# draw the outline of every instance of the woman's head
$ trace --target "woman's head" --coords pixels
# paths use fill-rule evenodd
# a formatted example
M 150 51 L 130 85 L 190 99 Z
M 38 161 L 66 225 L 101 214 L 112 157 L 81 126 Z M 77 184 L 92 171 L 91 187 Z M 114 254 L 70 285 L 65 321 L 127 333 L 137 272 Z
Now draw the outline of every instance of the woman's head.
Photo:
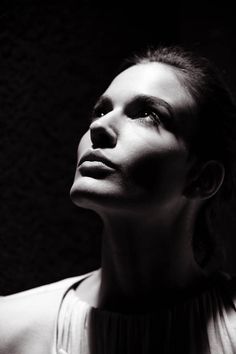
M 235 107 L 227 90 L 216 72 L 206 59 L 199 58 L 179 48 L 160 48 L 156 50 L 148 50 L 144 55 L 136 56 L 126 62 L 121 72 L 115 78 L 95 106 L 92 122 L 89 130 L 82 139 L 78 151 L 79 165 L 71 191 L 72 200 L 78 205 L 96 210 L 106 209 L 136 213 L 147 211 L 146 215 L 161 217 L 168 215 L 174 217 L 176 212 L 185 206 L 186 200 L 216 200 L 217 195 L 226 200 L 231 193 L 233 182 L 232 174 L 233 152 L 233 128 L 235 124 Z M 105 159 L 105 164 L 98 164 Z M 111 170 L 106 168 L 107 162 Z
M 78 154 L 79 166 L 72 190 L 73 199 L 81 206 L 90 207 L 98 211 L 126 213 L 131 216 L 145 214 L 146 218 L 162 218 L 173 214 L 185 201 L 183 194 L 186 177 L 191 166 L 188 150 L 183 140 L 178 133 L 178 117 L 191 111 L 194 103 L 191 97 L 179 81 L 174 71 L 168 66 L 158 63 L 151 63 L 132 66 L 117 75 L 95 105 L 91 124 L 89 130 L 83 137 L 79 145 Z M 95 160 L 101 160 L 101 154 L 109 160 L 108 164 L 111 169 L 96 164 Z

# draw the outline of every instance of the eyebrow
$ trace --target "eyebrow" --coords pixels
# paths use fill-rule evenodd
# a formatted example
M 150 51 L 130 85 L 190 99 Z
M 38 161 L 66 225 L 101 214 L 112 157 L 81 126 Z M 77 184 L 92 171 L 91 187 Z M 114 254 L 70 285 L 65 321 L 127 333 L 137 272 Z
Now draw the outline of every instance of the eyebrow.
M 132 104 L 145 104 L 153 106 L 156 106 L 164 108 L 167 113 L 169 113 L 170 118 L 174 118 L 174 114 L 172 106 L 164 100 L 155 96 L 145 95 L 141 94 L 143 95 L 136 95 L 127 103 L 127 107 L 128 106 Z M 99 97 L 94 106 L 94 108 L 98 107 L 101 104 L 105 104 L 110 106 L 113 107 L 112 101 L 108 96 L 104 95 L 103 95 Z
M 153 106 L 157 106 L 165 109 L 165 112 L 166 110 L 170 117 L 170 118 L 174 118 L 174 114 L 172 106 L 164 100 L 158 97 L 150 95 L 137 95 L 135 96 L 134 96 L 130 102 L 130 103 L 145 104 Z
M 104 104 L 108 105 L 112 107 L 113 107 L 112 100 L 107 96 L 105 95 L 103 95 L 99 97 L 96 101 L 94 105 L 94 108 L 97 108 L 99 105 Z

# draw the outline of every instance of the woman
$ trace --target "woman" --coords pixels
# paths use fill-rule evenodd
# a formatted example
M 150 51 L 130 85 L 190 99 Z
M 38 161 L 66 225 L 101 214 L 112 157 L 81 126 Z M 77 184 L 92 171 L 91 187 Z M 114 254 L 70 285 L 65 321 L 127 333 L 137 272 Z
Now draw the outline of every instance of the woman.
M 58 353 L 63 354 L 112 353 L 236 353 L 236 317 L 234 297 L 234 280 L 218 271 L 214 255 L 218 255 L 216 232 L 213 235 L 209 217 L 220 203 L 227 202 L 233 191 L 233 163 L 236 110 L 230 95 L 215 71 L 206 59 L 199 58 L 180 48 L 167 47 L 148 51 L 143 55 L 133 57 L 114 79 L 95 105 L 89 129 L 81 139 L 78 149 L 78 163 L 71 193 L 72 200 L 78 206 L 94 210 L 103 220 L 102 257 L 101 268 L 84 275 L 4 298 L 1 305 L 0 342 L 0 353 Z

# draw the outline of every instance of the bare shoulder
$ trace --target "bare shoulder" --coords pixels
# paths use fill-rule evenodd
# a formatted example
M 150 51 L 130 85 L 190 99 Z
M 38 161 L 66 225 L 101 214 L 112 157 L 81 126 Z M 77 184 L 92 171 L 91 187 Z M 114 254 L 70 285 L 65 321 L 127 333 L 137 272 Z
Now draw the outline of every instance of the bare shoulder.
M 4 354 L 27 353 L 33 350 L 32 352 L 36 354 L 45 352 L 45 349 L 51 347 L 54 336 L 55 325 L 58 311 L 62 297 L 67 288 L 77 281 L 81 277 L 73 277 L 61 281 L 36 288 L 8 296 L 0 297 L 0 354 Z M 34 346 L 38 340 L 36 352 Z

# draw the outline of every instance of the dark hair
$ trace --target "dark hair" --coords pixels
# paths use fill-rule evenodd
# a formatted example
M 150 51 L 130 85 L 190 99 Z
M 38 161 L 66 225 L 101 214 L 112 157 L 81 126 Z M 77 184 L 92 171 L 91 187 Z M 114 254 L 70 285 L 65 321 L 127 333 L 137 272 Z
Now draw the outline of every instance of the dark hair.
M 219 247 L 222 247 L 222 239 L 218 235 L 219 226 L 217 221 L 223 209 L 223 205 L 230 204 L 235 194 L 235 172 L 236 150 L 236 107 L 230 92 L 217 68 L 206 58 L 177 46 L 167 47 L 149 48 L 144 52 L 134 55 L 125 61 L 122 70 L 134 65 L 156 62 L 171 66 L 175 71 L 181 83 L 188 91 L 196 104 L 196 110 L 193 112 L 192 119 L 184 119 L 183 129 L 181 133 L 191 153 L 195 154 L 199 161 L 216 160 L 220 161 L 225 167 L 225 177 L 222 185 L 219 191 L 209 201 L 201 211 L 198 220 L 198 232 L 196 232 L 193 240 L 193 244 L 197 260 L 202 266 L 206 265 L 217 254 L 218 256 Z M 193 118 L 196 122 L 196 126 L 189 135 L 189 129 L 184 129 L 188 122 L 194 123 Z

